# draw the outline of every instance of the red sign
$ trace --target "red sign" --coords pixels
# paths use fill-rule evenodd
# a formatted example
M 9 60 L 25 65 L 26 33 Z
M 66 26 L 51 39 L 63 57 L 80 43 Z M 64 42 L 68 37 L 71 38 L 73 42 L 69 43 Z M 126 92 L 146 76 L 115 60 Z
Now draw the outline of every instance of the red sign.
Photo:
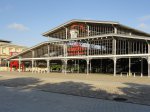
M 85 50 L 86 52 L 86 48 L 82 47 L 78 44 L 74 45 L 72 47 L 67 49 L 68 53 L 68 55 L 81 55 L 86 54 Z

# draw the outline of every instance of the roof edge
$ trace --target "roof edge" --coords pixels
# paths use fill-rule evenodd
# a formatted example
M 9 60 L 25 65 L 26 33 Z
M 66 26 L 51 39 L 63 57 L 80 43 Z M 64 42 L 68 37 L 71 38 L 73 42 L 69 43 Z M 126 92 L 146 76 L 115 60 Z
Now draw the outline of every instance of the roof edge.
M 87 22 L 92 23 L 102 23 L 115 24 L 119 24 L 119 22 L 109 21 L 104 21 L 90 20 L 85 20 L 77 19 L 73 19 L 71 20 L 66 22 L 58 26 L 53 28 L 54 29 L 49 30 L 46 32 L 42 33 L 43 36 L 47 37 L 47 34 L 54 31 L 54 30 L 58 29 L 62 27 L 65 27 L 65 25 L 75 22 L 80 22 L 89 23 Z

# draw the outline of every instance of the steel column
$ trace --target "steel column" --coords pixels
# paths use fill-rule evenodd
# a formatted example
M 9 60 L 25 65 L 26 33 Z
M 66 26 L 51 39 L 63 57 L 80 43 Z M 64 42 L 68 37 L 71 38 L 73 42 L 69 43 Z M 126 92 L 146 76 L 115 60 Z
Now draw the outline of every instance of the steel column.
M 87 72 L 86 70 L 88 76 L 89 74 L 89 59 L 85 60 L 87 61 Z
M 8 69 L 6 70 L 10 71 L 10 61 L 8 61 Z
M 143 58 L 141 58 L 141 77 L 143 77 Z
M 50 72 L 49 61 L 48 59 L 47 61 L 47 73 L 49 73 Z
M 65 76 L 67 73 L 67 59 L 64 60 L 65 70 Z
M 33 73 L 34 61 L 32 58 L 32 73 Z
M 129 56 L 129 73 L 128 73 L 130 77 L 131 75 L 131 58 Z
M 116 55 L 116 39 L 113 38 L 113 42 L 112 49 L 113 47 L 112 51 L 113 49 L 113 55 Z
M 114 64 L 114 76 L 116 76 L 116 61 L 117 61 L 116 57 L 113 58 Z

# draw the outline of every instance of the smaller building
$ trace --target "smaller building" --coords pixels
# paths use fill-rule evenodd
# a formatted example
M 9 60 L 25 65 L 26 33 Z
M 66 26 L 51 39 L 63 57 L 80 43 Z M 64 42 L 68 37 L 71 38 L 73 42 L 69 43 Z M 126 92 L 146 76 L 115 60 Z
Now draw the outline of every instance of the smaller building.
M 2 69 L 0 69 L 2 72 L 5 68 L 5 67 L 7 64 L 5 60 L 5 59 L 17 54 L 20 52 L 21 52 L 27 48 L 28 47 L 16 45 L 11 43 L 11 41 L 4 40 L 0 39 L 0 68 Z

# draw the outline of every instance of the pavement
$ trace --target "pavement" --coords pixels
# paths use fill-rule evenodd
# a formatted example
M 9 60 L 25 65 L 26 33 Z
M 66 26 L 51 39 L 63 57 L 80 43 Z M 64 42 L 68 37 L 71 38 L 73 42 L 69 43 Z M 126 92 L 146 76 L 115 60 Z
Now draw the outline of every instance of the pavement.
M 150 112 L 150 106 L 135 104 L 128 103 L 118 102 L 107 100 L 106 100 L 91 98 L 77 96 L 67 95 L 55 93 L 41 91 L 37 90 L 25 89 L 13 87 L 8 87 L 0 86 L 0 112 Z
M 68 74 L 66 75 L 61 73 L 39 74 L 27 72 L 0 72 L 0 109 L 7 109 L 3 112 L 10 112 L 16 112 L 18 111 L 11 111 L 19 109 L 18 112 L 24 112 L 25 109 L 36 111 L 45 111 L 50 110 L 58 112 L 63 112 L 63 110 L 70 112 L 71 109 L 75 109 L 71 112 L 86 112 L 93 111 L 116 112 L 136 111 L 137 112 L 148 112 L 150 105 L 150 78 L 146 77 L 123 77 L 117 76 L 115 77 L 110 75 L 102 74 L 92 74 L 88 75 L 82 74 Z M 114 101 L 114 98 L 123 98 L 127 101 L 118 102 Z M 72 98 L 72 102 L 67 100 L 68 98 Z M 59 109 L 60 106 L 63 109 L 57 110 L 54 109 Z M 56 103 L 57 101 L 58 105 L 55 105 Z M 40 106 L 42 109 L 44 110 L 40 110 Z M 70 110 L 64 110 L 69 108 Z M 51 99 L 51 97 L 54 98 L 55 99 Z M 38 96 L 39 97 L 33 97 Z

